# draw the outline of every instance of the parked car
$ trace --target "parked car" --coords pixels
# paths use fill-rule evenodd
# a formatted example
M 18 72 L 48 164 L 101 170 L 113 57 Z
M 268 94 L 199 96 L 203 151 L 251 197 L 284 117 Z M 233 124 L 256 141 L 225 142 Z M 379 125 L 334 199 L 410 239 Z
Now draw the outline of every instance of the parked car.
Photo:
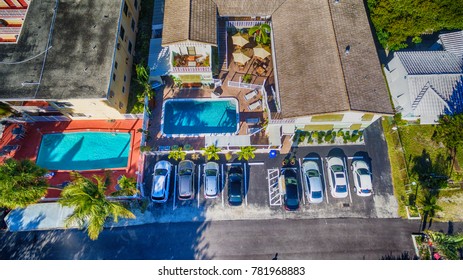
M 151 194 L 151 200 L 156 203 L 164 203 L 168 200 L 169 192 L 170 180 L 172 165 L 167 161 L 160 161 L 155 164 L 153 175 L 153 178 Z
M 339 157 L 332 157 L 328 159 L 328 173 L 329 171 L 328 177 L 332 196 L 336 198 L 344 198 L 348 196 L 348 183 L 347 179 L 346 168 L 343 159 Z
M 305 189 L 307 200 L 311 203 L 318 203 L 323 202 L 324 197 L 323 196 L 323 190 L 322 183 L 321 174 L 318 163 L 315 161 L 309 160 L 311 161 L 305 161 L 302 165 L 303 172 L 305 180 Z
M 371 173 L 368 164 L 363 160 L 357 160 L 353 161 L 351 166 L 354 179 L 355 192 L 360 196 L 370 196 L 372 193 L 372 186 Z
M 193 186 L 194 179 L 194 175 L 195 165 L 192 161 L 188 160 L 184 160 L 179 163 L 178 168 L 178 200 L 189 200 L 194 198 L 194 184 Z
M 204 194 L 205 198 L 214 198 L 218 196 L 219 190 L 219 166 L 217 163 L 213 162 L 209 162 L 205 165 L 204 172 Z
M 238 206 L 242 204 L 243 198 L 243 170 L 241 166 L 234 166 L 230 168 L 228 175 L 228 201 L 229 205 L 234 206 Z
M 280 180 L 283 185 L 282 187 L 284 191 L 284 206 L 286 210 L 291 211 L 296 211 L 299 207 L 299 194 L 298 187 L 297 174 L 294 169 L 283 169 L 280 176 L 282 177 Z

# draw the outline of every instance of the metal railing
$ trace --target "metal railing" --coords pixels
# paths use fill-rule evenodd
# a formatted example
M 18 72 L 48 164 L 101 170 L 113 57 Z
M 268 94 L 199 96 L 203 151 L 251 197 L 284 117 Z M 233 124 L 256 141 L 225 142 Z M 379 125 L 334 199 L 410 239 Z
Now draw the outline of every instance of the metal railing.
M 211 72 L 213 68 L 209 67 L 172 67 L 172 73 L 198 73 Z
M 265 21 L 227 21 L 226 23 L 226 27 L 244 28 L 248 28 L 265 23 L 267 22 Z

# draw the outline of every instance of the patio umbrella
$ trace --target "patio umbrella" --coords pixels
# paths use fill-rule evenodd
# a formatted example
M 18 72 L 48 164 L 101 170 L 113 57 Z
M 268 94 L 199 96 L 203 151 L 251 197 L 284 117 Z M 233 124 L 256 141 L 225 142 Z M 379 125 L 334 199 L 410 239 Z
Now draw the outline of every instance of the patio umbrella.
M 234 52 L 233 53 L 234 62 L 239 63 L 244 65 L 245 63 L 251 59 L 251 57 L 246 54 L 241 50 L 238 50 Z
M 254 52 L 254 55 L 262 59 L 264 59 L 270 55 L 271 55 L 270 48 L 268 46 L 264 46 L 260 44 L 253 48 Z
M 238 33 L 232 36 L 233 43 L 234 45 L 243 46 L 249 43 L 249 35 L 247 34 L 242 34 L 238 32 Z

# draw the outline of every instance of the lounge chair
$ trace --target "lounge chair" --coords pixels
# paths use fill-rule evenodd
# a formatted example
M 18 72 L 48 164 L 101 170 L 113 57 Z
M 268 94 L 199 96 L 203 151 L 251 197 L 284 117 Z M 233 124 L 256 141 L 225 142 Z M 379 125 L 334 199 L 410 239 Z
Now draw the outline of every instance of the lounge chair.
M 261 127 L 249 127 L 247 131 L 247 134 L 250 135 L 255 133 L 259 131 L 260 129 L 261 131 Z
M 248 93 L 244 96 L 245 100 L 249 100 L 256 97 L 257 95 L 257 90 L 254 90 Z
M 252 103 L 248 106 L 249 110 L 253 111 L 254 110 L 258 108 L 259 106 L 260 108 L 262 104 L 261 100 L 259 100 L 257 101 L 253 103 Z

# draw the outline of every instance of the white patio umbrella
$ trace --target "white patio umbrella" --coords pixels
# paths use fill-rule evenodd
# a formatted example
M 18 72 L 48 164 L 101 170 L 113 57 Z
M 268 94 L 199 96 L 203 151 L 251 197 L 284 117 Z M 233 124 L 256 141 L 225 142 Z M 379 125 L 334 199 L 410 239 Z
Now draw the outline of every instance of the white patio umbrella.
M 270 55 L 271 55 L 270 48 L 268 46 L 264 46 L 260 44 L 253 48 L 254 54 L 254 56 L 256 56 L 262 59 L 264 59 Z
M 232 36 L 232 40 L 234 45 L 243 46 L 249 43 L 249 35 L 247 34 L 242 34 L 238 32 L 238 33 Z
M 241 50 L 238 50 L 234 52 L 233 53 L 234 62 L 239 63 L 244 65 L 245 63 L 251 59 L 251 57 L 246 54 Z

